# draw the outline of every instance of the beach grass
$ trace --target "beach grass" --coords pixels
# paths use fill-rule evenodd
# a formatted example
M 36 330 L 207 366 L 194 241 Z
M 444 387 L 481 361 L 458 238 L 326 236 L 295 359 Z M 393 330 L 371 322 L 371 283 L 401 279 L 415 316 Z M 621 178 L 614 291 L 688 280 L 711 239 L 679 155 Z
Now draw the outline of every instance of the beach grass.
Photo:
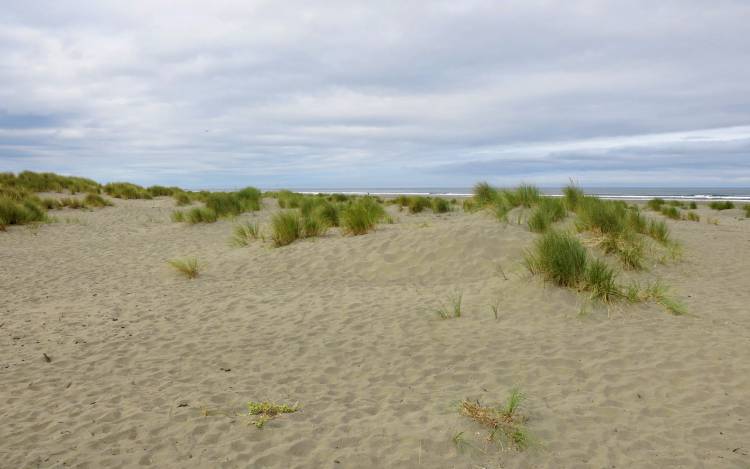
M 663 206 L 660 211 L 660 213 L 668 218 L 675 220 L 680 220 L 681 218 L 679 210 L 674 206 Z
M 374 229 L 378 222 L 382 220 L 386 214 L 385 210 L 382 205 L 373 199 L 368 197 L 364 197 L 351 202 L 343 209 L 341 215 L 340 222 L 344 232 L 351 235 L 363 235 Z
M 193 279 L 198 277 L 199 273 L 199 264 L 197 258 L 193 257 L 189 257 L 182 259 L 177 259 L 169 260 L 168 263 L 171 266 L 177 271 L 189 279 Z
M 206 223 L 215 223 L 218 219 L 218 215 L 213 209 L 205 207 L 194 207 L 186 212 L 183 218 L 185 221 L 191 224 Z
M 124 182 L 115 182 L 113 183 L 109 183 L 103 186 L 104 192 L 114 198 L 127 199 L 152 199 L 153 197 L 149 191 L 141 186 L 135 184 Z
M 192 201 L 190 197 L 187 193 L 180 191 L 181 192 L 176 192 L 172 195 L 175 201 L 177 206 L 185 206 L 189 205 L 193 202 Z
M 585 277 L 584 281 L 587 288 L 591 293 L 592 298 L 606 302 L 610 302 L 621 294 L 616 282 L 617 275 L 615 271 L 604 262 L 598 259 L 594 259 L 588 263 L 585 273 Z
M 685 215 L 685 219 L 689 221 L 700 222 L 700 217 L 697 213 L 692 211 L 688 211 Z
M 303 234 L 303 229 L 301 216 L 297 210 L 286 210 L 275 213 L 271 219 L 271 238 L 275 246 L 279 247 L 288 245 L 301 238 Z
M 462 315 L 462 304 L 463 294 L 461 290 L 457 290 L 449 296 L 447 303 L 444 303 L 439 306 L 436 311 L 437 315 L 442 319 L 460 318 Z
M 88 193 L 83 200 L 84 205 L 88 207 L 104 207 L 114 205 L 110 201 L 104 198 L 100 195 L 96 193 Z
M 434 213 L 446 213 L 450 211 L 451 205 L 448 200 L 440 197 L 431 197 L 431 208 Z
M 577 238 L 566 232 L 561 231 L 549 230 L 536 240 L 532 249 L 525 253 L 524 261 L 527 268 L 532 274 L 540 274 L 546 279 L 559 286 L 578 288 L 586 273 L 588 256 L 585 248 Z
M 258 240 L 261 236 L 259 225 L 255 222 L 251 222 L 247 221 L 238 225 L 233 228 L 232 236 L 230 240 L 230 244 L 236 247 L 243 247 L 248 245 L 253 240 Z
M 528 418 L 520 413 L 521 406 L 525 399 L 525 395 L 521 391 L 514 388 L 502 406 L 486 406 L 477 401 L 465 399 L 459 404 L 459 412 L 484 427 L 488 429 L 487 440 L 491 442 L 497 441 L 497 437 L 503 437 L 514 449 L 521 450 L 527 449 L 531 441 L 530 437 L 524 425 Z
M 735 208 L 735 206 L 733 202 L 729 201 L 714 201 L 709 203 L 709 208 L 719 211 L 731 209 Z

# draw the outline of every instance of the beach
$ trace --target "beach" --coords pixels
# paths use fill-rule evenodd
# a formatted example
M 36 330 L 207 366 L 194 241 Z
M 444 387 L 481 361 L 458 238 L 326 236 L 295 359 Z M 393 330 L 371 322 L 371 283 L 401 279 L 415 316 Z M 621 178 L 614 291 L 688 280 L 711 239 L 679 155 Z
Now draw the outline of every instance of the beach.
M 666 220 L 673 237 L 682 244 L 682 259 L 650 262 L 642 277 L 664 279 L 689 313 L 675 316 L 654 302 L 601 304 L 530 275 L 521 261 L 537 236 L 521 223 L 501 223 L 484 212 L 410 213 L 387 206 L 394 221 L 362 236 L 346 236 L 336 227 L 324 235 L 277 248 L 259 239 L 242 248 L 229 245 L 232 229 L 239 221 L 257 221 L 263 228 L 277 208 L 276 199 L 263 199 L 263 210 L 212 223 L 191 225 L 169 221 L 176 204 L 170 197 L 149 200 L 112 199 L 114 206 L 90 211 L 52 210 L 56 223 L 9 227 L 0 237 L 0 467 L 5 468 L 173 468 L 529 468 L 746 468 L 750 466 L 750 222 L 739 209 L 715 211 L 699 203 L 700 222 Z M 500 406 L 514 388 L 526 395 L 522 407 L 531 443 L 525 451 L 486 440 L 486 430 L 455 409 L 463 399 Z M 297 405 L 297 412 L 277 416 L 259 429 L 247 413 L 247 401 L 267 401 Z M 166 261 L 187 256 L 197 257 L 201 274 L 193 280 L 180 276 Z M 462 316 L 443 321 L 434 312 L 458 292 L 462 295 Z

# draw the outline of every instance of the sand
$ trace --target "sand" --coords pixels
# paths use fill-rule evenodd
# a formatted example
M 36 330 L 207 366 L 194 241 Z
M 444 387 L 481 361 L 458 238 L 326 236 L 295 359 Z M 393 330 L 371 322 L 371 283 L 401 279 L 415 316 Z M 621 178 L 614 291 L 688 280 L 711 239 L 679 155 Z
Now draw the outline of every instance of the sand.
M 0 236 L 0 468 L 74 467 L 243 468 L 496 468 L 505 467 L 590 468 L 750 468 L 750 224 L 738 211 L 697 210 L 720 224 L 668 221 L 675 237 L 684 243 L 684 261 L 653 265 L 644 278 L 663 278 L 692 314 L 678 317 L 653 304 L 590 308 L 588 315 L 579 315 L 584 297 L 529 277 L 519 261 L 535 236 L 522 226 L 501 224 L 484 214 L 409 215 L 388 207 L 399 221 L 365 236 L 345 237 L 337 232 L 277 249 L 257 242 L 243 249 L 228 246 L 233 221 L 193 226 L 169 222 L 172 199 L 115 201 L 116 206 L 90 212 L 54 211 L 60 222 L 35 228 L 12 227 Z M 484 442 L 484 430 L 455 410 L 464 397 L 499 405 L 515 386 L 528 396 L 522 408 L 535 444 L 524 453 Z M 299 403 L 301 411 L 279 417 L 258 430 L 242 412 L 248 400 Z M 167 259 L 195 255 L 203 263 L 200 278 L 187 281 L 166 264 Z M 464 293 L 463 317 L 439 320 L 434 309 L 456 289 Z M 473 446 L 460 452 L 451 439 L 460 431 Z M 265 220 L 272 209 L 239 218 Z M 499 304 L 497 320 L 489 308 Z

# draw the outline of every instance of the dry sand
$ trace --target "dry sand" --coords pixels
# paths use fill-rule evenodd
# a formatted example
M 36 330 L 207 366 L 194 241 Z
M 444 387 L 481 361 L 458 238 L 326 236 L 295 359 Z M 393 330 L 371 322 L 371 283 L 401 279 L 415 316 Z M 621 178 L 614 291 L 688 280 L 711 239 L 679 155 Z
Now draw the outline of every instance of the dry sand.
M 193 226 L 169 222 L 172 200 L 115 201 L 116 206 L 90 212 L 56 211 L 60 222 L 35 228 L 12 227 L 0 237 L 0 468 L 75 467 L 246 468 L 473 468 L 477 467 L 622 468 L 750 468 L 750 220 L 741 220 L 740 211 L 698 211 L 720 223 L 668 222 L 686 252 L 683 262 L 654 266 L 644 277 L 663 278 L 686 303 L 692 315 L 673 317 L 657 305 L 594 307 L 588 316 L 578 316 L 583 297 L 529 278 L 520 265 L 522 252 L 535 237 L 522 226 L 501 224 L 482 214 L 413 215 L 394 213 L 400 221 L 361 237 L 343 237 L 337 232 L 277 249 L 258 243 L 242 249 L 227 246 L 233 221 Z M 524 407 L 537 446 L 521 453 L 484 444 L 482 429 L 456 412 L 455 404 L 464 397 L 499 405 L 514 386 L 528 394 Z M 280 417 L 259 430 L 240 414 L 249 399 L 301 404 L 301 411 Z M 456 288 L 464 293 L 464 315 L 460 319 L 438 320 L 434 309 Z M 181 278 L 166 263 L 167 259 L 193 255 L 205 264 L 198 280 Z M 459 431 L 477 448 L 459 452 L 451 439 Z M 267 219 L 270 210 L 239 219 Z M 488 306 L 498 303 L 498 320 Z

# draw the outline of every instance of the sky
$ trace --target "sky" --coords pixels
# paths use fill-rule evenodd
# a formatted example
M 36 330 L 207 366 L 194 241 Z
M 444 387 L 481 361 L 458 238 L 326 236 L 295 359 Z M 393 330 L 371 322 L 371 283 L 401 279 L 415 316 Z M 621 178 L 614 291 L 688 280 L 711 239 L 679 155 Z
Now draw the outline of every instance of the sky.
M 501 186 L 524 182 L 553 187 L 573 179 L 586 186 L 750 186 L 750 2 L 745 0 L 501 1 L 267 1 L 191 0 L 107 1 L 4 1 L 0 13 L 0 171 L 47 171 L 91 177 L 102 182 L 125 180 L 146 185 L 164 184 L 195 188 L 255 185 L 261 187 L 467 187 L 482 179 Z

